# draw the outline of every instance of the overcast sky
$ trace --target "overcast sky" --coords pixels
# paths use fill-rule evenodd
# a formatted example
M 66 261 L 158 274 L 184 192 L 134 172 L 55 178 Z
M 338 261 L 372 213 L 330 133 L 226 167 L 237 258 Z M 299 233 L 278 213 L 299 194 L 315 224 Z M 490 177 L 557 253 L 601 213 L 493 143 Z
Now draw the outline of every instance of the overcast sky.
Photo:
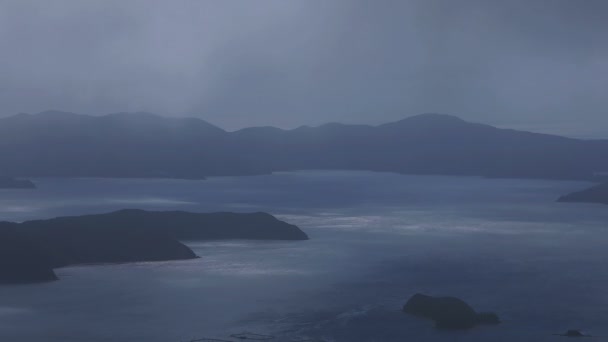
M 330 122 L 378 124 L 425 112 L 453 114 L 468 120 L 509 127 L 587 137 L 608 137 L 608 1 L 602 0 L 436 0 L 330 0 L 183 1 L 175 0 L 69 0 L 0 0 L 0 114 L 6 116 L 21 112 L 32 113 L 52 109 L 94 114 L 128 111 L 145 111 L 174 116 L 196 116 L 227 129 L 258 125 L 272 125 L 286 128 Z

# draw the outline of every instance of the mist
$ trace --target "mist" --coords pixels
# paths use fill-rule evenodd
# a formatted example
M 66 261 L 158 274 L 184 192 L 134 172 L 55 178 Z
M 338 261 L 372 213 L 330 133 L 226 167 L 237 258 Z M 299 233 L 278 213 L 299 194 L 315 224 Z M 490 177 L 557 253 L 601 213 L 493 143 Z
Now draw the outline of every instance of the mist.
M 608 88 L 608 48 L 606 44 L 608 3 L 604 1 L 383 1 L 196 1 L 25 1 L 0 1 L 0 99 L 2 116 L 53 109 L 98 115 L 113 112 L 146 111 L 168 116 L 196 116 L 230 130 L 251 126 L 271 125 L 286 128 L 332 122 L 378 124 L 425 112 L 450 113 L 468 120 L 495 125 L 579 137 L 605 138 L 608 125 L 604 89 Z
M 608 1 L 602 0 L 232 0 L 0 0 L 0 341 L 22 342 L 143 341 L 222 341 L 255 340 L 338 342 L 558 341 L 565 337 L 608 337 L 607 201 L 608 197 L 608 47 Z

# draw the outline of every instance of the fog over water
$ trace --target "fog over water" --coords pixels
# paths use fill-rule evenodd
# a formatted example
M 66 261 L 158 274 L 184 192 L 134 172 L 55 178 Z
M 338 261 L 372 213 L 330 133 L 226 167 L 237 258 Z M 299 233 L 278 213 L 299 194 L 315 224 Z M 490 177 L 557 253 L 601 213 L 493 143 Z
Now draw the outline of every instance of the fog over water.
M 299 226 L 310 235 L 311 241 L 287 242 L 220 241 L 188 243 L 202 259 L 170 262 L 71 267 L 58 270 L 60 281 L 53 283 L 0 288 L 0 341 L 184 341 L 198 337 L 222 337 L 244 330 L 273 334 L 284 337 L 306 336 L 335 341 L 548 341 L 560 339 L 549 334 L 580 327 L 596 335 L 607 335 L 608 305 L 608 272 L 605 267 L 608 211 L 601 205 L 555 203 L 557 196 L 585 187 L 587 183 L 532 180 L 507 180 L 470 177 L 412 176 L 383 173 L 309 171 L 250 177 L 219 177 L 204 181 L 85 179 L 38 179 L 38 191 L 0 190 L 0 219 L 17 221 L 66 215 L 101 212 L 127 207 L 163 210 L 180 209 L 191 211 L 267 211 Z M 402 314 L 399 309 L 414 292 L 459 296 L 481 311 L 496 311 L 505 322 L 499 326 L 478 328 L 465 332 L 439 332 L 432 323 Z

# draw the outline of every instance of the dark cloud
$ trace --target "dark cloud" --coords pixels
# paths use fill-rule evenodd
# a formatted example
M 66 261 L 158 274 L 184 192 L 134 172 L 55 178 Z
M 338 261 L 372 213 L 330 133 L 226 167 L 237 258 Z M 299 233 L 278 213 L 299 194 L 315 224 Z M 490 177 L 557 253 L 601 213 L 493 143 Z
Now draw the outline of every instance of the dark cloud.
M 224 127 L 235 128 L 252 125 L 274 125 L 286 127 L 332 121 L 378 123 L 424 112 L 451 113 L 473 121 L 573 135 L 608 137 L 608 98 L 603 94 L 608 87 L 608 2 L 601 0 L 495 0 L 426 0 L 408 1 L 326 0 L 197 1 L 112 0 L 86 1 L 74 0 L 0 1 L 0 101 L 3 114 L 40 111 L 51 108 L 95 114 L 122 111 L 149 111 L 169 115 L 196 115 Z

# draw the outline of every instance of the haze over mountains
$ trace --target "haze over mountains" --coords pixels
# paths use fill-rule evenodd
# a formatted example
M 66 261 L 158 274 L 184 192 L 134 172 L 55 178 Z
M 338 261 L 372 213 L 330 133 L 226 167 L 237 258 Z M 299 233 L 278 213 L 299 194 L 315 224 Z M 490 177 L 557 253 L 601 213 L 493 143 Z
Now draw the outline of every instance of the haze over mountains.
M 332 124 L 286 130 L 270 127 L 256 127 L 229 132 L 196 118 L 167 118 L 147 113 L 120 113 L 101 116 L 91 116 L 55 111 L 33 114 L 22 114 L 0 119 L 0 166 L 4 174 L 26 177 L 156 177 L 201 178 L 208 176 L 266 174 L 271 172 L 304 169 L 336 169 L 386 171 L 402 173 L 564 179 L 592 179 L 595 173 L 608 171 L 608 140 L 584 140 L 505 129 L 465 121 L 453 116 L 438 114 L 424 114 L 377 126 Z

